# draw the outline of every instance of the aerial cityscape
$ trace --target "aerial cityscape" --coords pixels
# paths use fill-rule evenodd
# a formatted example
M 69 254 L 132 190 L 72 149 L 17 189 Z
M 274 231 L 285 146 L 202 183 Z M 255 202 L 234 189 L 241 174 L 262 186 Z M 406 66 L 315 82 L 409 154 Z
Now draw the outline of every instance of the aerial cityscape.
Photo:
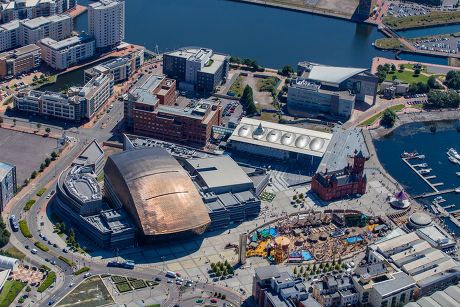
M 453 0 L 0 0 L 0 306 L 119 306 L 180 307 L 185 306 L 330 307 L 417 307 L 460 306 L 460 5 Z

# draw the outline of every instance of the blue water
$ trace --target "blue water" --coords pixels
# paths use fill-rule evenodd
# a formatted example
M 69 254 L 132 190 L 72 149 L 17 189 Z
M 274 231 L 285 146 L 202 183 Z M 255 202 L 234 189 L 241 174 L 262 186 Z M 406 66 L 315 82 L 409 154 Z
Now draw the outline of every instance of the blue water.
M 411 29 L 403 31 L 398 31 L 398 34 L 405 37 L 412 38 L 425 36 L 443 34 L 452 33 L 456 33 L 460 32 L 460 24 L 453 24 L 455 25 L 450 25 L 433 27 L 427 28 Z
M 460 151 L 460 133 L 456 132 L 456 127 L 460 126 L 460 120 L 455 121 L 428 123 L 414 123 L 401 126 L 384 138 L 373 141 L 380 161 L 384 167 L 403 187 L 412 196 L 434 191 L 421 179 L 401 160 L 400 155 L 403 151 L 411 151 L 415 150 L 421 154 L 425 154 L 426 158 L 416 163 L 427 163 L 432 170 L 430 174 L 438 176 L 430 182 L 442 182 L 445 184 L 437 188 L 441 190 L 460 187 L 460 177 L 456 176 L 455 172 L 460 172 L 460 166 L 455 165 L 448 161 L 446 153 L 449 148 L 453 147 Z M 460 209 L 460 194 L 450 193 L 442 195 L 447 201 L 441 205 L 444 206 L 454 204 L 456 209 Z M 426 204 L 430 204 L 434 197 L 419 201 Z M 460 229 L 451 224 L 453 230 L 460 234 Z M 429 132 L 432 126 L 436 127 L 436 133 Z M 448 209 L 451 211 L 455 209 Z
M 348 238 L 347 237 L 346 242 L 349 244 L 354 244 L 359 242 L 363 240 L 364 239 L 360 236 L 353 236 Z

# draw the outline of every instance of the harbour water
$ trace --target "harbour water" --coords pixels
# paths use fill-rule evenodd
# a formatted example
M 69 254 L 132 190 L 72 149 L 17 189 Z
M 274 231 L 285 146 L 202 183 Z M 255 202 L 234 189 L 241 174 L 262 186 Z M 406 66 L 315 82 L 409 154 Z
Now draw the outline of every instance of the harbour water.
M 403 162 L 399 155 L 405 151 L 411 152 L 415 150 L 420 154 L 425 155 L 425 159 L 413 160 L 412 164 L 419 163 L 428 163 L 427 168 L 433 169 L 429 175 L 434 175 L 437 177 L 431 180 L 432 183 L 443 182 L 443 186 L 437 186 L 438 190 L 442 190 L 460 187 L 460 177 L 456 176 L 456 172 L 460 172 L 460 165 L 455 165 L 449 161 L 446 154 L 449 148 L 453 147 L 460 151 L 460 133 L 456 131 L 460 124 L 460 120 L 452 121 L 429 123 L 417 123 L 407 124 L 397 128 L 392 133 L 380 139 L 374 141 L 379 159 L 384 167 L 404 188 L 407 192 L 413 196 L 428 192 L 434 192 L 429 186 Z M 447 201 L 442 204 L 443 208 L 447 206 L 451 207 L 446 211 L 451 211 L 460 209 L 460 194 L 452 193 L 441 195 Z M 447 218 L 444 222 L 458 235 L 460 235 L 460 229 L 451 223 Z M 434 197 L 419 199 L 421 203 L 429 204 L 433 201 Z M 432 126 L 436 127 L 436 132 L 431 132 Z
M 371 44 L 377 39 L 385 36 L 377 30 L 377 27 L 326 17 L 279 9 L 222 0 L 126 0 L 126 41 L 144 46 L 153 51 L 158 44 L 159 52 L 171 50 L 185 46 L 204 46 L 236 56 L 256 59 L 259 64 L 268 67 L 279 68 L 286 64 L 296 65 L 298 61 L 304 60 L 333 65 L 369 67 L 373 57 L 378 56 L 394 57 L 393 53 L 376 50 Z M 428 61 L 442 64 L 447 63 L 446 59 L 403 54 L 401 57 L 417 61 Z M 87 13 L 76 18 L 76 30 L 87 31 Z M 79 0 L 80 4 L 87 5 L 91 0 Z

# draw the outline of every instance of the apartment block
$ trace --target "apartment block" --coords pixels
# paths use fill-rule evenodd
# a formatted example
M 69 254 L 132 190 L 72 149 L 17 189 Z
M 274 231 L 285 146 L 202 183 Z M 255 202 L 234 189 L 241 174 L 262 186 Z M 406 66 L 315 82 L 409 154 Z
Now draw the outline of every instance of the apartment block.
M 0 25 L 0 51 L 8 50 L 19 46 L 19 21 L 16 20 Z
M 125 4 L 123 0 L 101 0 L 97 2 L 89 4 L 88 9 L 88 31 L 90 35 L 94 36 L 96 43 L 96 48 L 101 49 L 111 48 L 117 46 L 123 41 L 125 34 Z
M 66 14 L 60 15 L 55 15 L 47 17 L 38 17 L 33 19 L 20 21 L 19 32 L 19 42 L 21 46 L 31 44 L 45 38 L 49 38 L 58 41 L 62 40 L 70 36 L 72 32 L 73 28 L 73 21 L 70 15 Z
M 36 69 L 40 66 L 41 60 L 41 51 L 39 47 L 35 44 L 31 44 L 26 46 L 18 48 L 14 50 L 6 52 L 0 54 L 0 78 L 10 77 L 19 75 L 25 72 Z
M 30 19 L 43 16 L 43 17 L 52 16 L 58 14 L 62 14 L 63 12 L 73 8 L 77 5 L 76 0 L 36 0 L 32 1 L 16 0 L 2 0 L 0 6 L 0 23 L 6 23 L 15 20 Z
M 184 48 L 163 54 L 163 68 L 164 72 L 168 77 L 176 79 L 179 83 L 179 89 L 184 90 L 214 92 L 217 86 L 225 82 L 228 72 L 229 56 L 224 54 L 214 53 L 212 49 L 204 48 L 192 48 Z
M 45 38 L 39 41 L 38 44 L 40 46 L 42 54 L 42 59 L 51 67 L 57 70 L 63 70 L 79 62 L 94 56 L 95 52 L 95 40 L 89 36 L 85 35 L 71 37 L 60 41 L 49 38 Z

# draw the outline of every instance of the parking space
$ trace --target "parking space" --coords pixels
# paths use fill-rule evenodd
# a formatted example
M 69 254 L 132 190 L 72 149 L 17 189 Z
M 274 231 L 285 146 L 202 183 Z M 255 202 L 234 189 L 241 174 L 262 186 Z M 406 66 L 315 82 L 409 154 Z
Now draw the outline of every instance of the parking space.
M 405 103 L 408 105 L 413 105 L 426 104 L 428 99 L 427 98 L 427 94 L 415 94 L 413 95 L 405 95 L 404 97 L 405 99 Z
M 431 7 L 418 4 L 414 3 L 408 3 L 394 2 L 389 5 L 387 13 L 388 16 L 401 17 L 403 17 L 425 15 L 431 12 L 432 11 Z
M 0 161 L 16 165 L 17 179 L 18 185 L 22 184 L 25 179 L 29 178 L 32 172 L 38 169 L 41 163 L 43 163 L 46 158 L 50 156 L 51 152 L 55 151 L 57 143 L 55 139 L 43 137 L 32 134 L 9 130 L 0 128 Z
M 412 45 L 419 50 L 431 51 L 436 52 L 455 54 L 458 53 L 458 49 L 459 45 L 460 37 L 451 36 L 447 37 L 435 37 L 427 39 L 415 40 Z

